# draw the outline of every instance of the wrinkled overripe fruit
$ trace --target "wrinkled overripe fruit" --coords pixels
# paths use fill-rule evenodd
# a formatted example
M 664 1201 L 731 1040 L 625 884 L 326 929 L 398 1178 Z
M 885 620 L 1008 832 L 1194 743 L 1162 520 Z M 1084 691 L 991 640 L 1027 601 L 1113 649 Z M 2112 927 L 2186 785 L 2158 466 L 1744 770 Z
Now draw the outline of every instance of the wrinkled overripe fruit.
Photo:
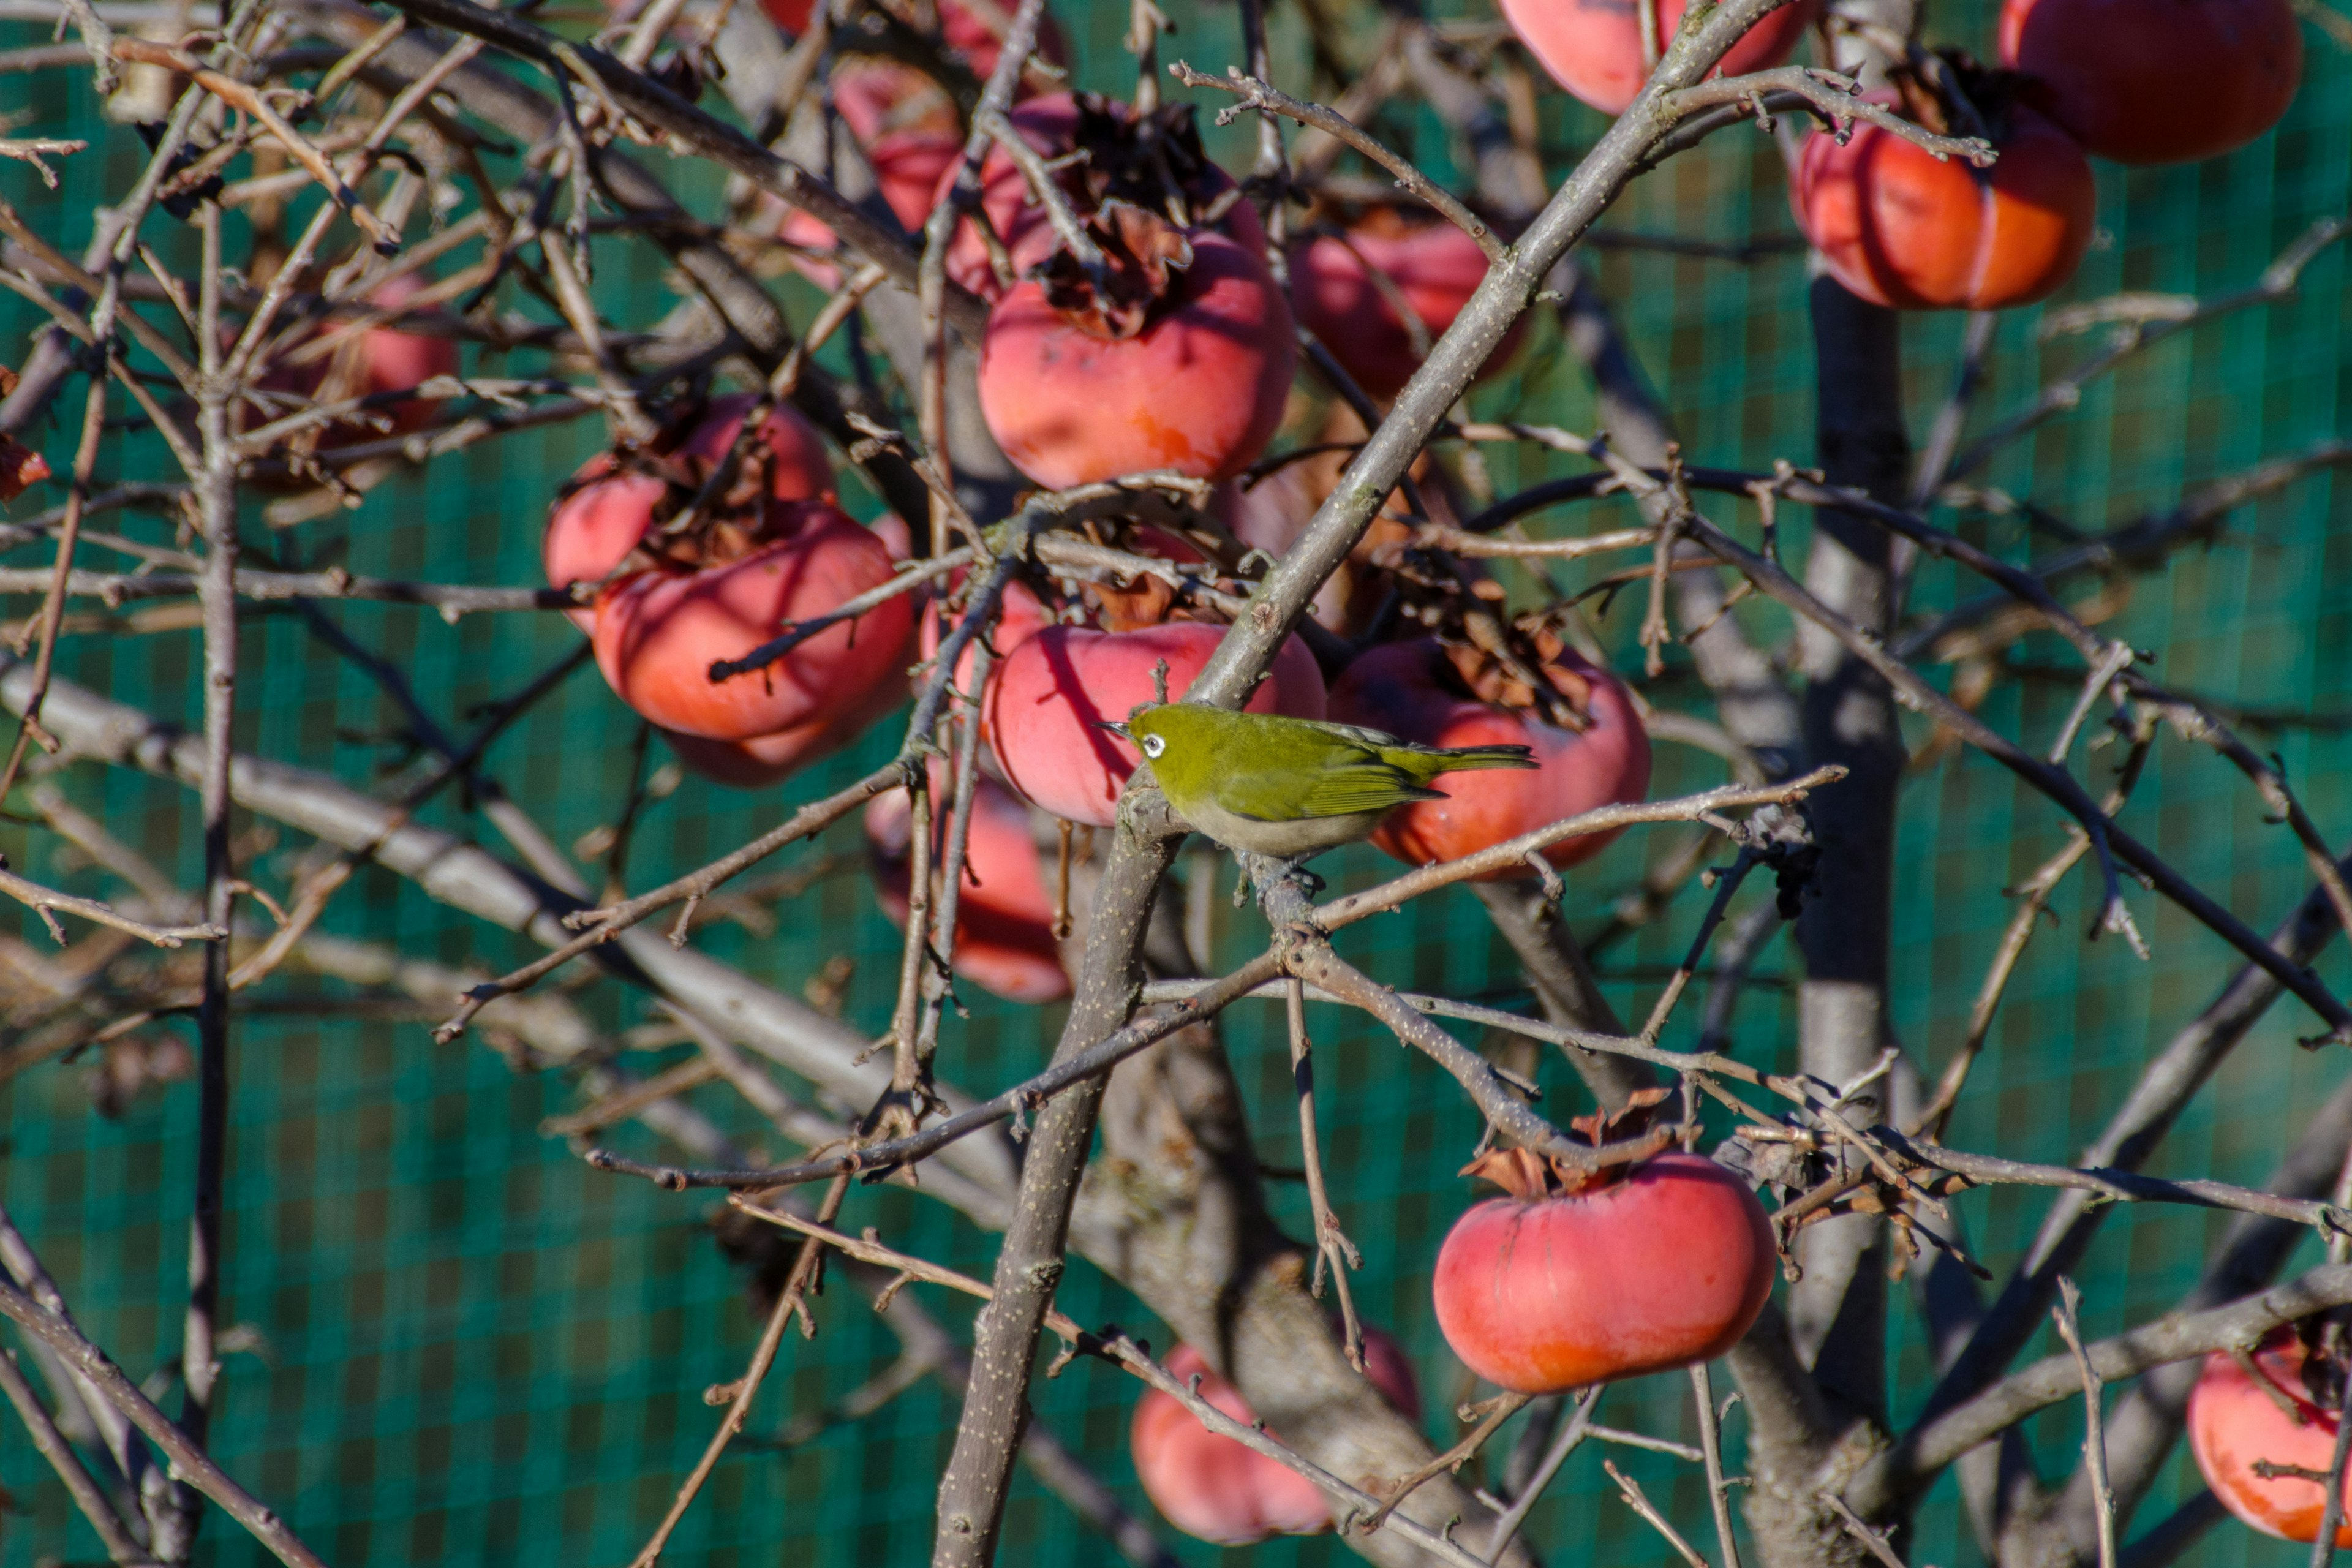
M 1531 748 L 1538 767 L 1449 775 L 1438 783 L 1449 798 L 1412 804 L 1391 814 L 1370 842 L 1411 866 L 1454 859 L 1559 820 L 1609 805 L 1642 800 L 1648 785 L 1652 760 L 1648 738 L 1631 695 L 1615 677 L 1564 647 L 1555 647 L 1539 671 L 1555 689 L 1537 694 L 1513 686 L 1472 652 L 1426 638 L 1377 647 L 1352 663 L 1330 690 L 1329 715 L 1334 721 L 1381 730 L 1420 743 L 1448 748 L 1515 742 Z M 1612 832 L 1574 837 L 1549 847 L 1544 854 L 1554 866 L 1568 867 L 1591 858 L 1618 836 Z M 1546 720 L 1537 701 L 1547 702 L 1559 723 Z M 1532 875 L 1516 868 L 1496 877 Z
M 1344 237 L 1321 235 L 1293 258 L 1291 300 L 1297 320 L 1321 341 L 1363 389 L 1377 398 L 1393 399 L 1424 357 L 1395 302 L 1371 274 L 1380 273 L 1419 319 L 1431 342 L 1442 336 L 1486 276 L 1488 259 L 1475 239 L 1448 221 L 1408 222 L 1391 210 L 1380 208 L 1349 229 Z M 1481 374 L 1488 374 L 1507 361 L 1522 334 L 1523 316 L 1492 354 Z
M 1055 873 L 1037 846 L 1028 809 L 1003 786 L 983 773 L 974 775 L 975 795 L 950 963 L 955 973 L 1009 1001 L 1041 1004 L 1066 997 L 1071 989 L 1054 931 L 1055 907 Z M 912 814 L 906 792 L 895 789 L 875 797 L 866 808 L 864 826 L 880 905 L 902 930 L 908 918 Z M 944 861 L 954 778 L 946 764 L 935 759 L 930 765 L 933 809 L 931 865 L 936 868 Z
M 2214 1494 L 2232 1516 L 2267 1536 L 2308 1543 L 2318 1538 L 2326 1498 L 2325 1483 L 2285 1474 L 2264 1479 L 2252 1468 L 2260 1460 L 2327 1475 L 2331 1469 L 2338 1426 L 2334 1399 L 2323 1404 L 2314 1398 L 2305 1378 L 2312 1363 L 2294 1327 L 2282 1327 L 2264 1339 L 2250 1359 L 2268 1387 L 2257 1384 L 2227 1352 L 2210 1354 L 2189 1398 L 2186 1413 L 2189 1442 L 2199 1468 Z M 2335 1544 L 2352 1547 L 2352 1508 L 2347 1508 Z
M 730 449 L 755 397 L 742 395 L 714 400 L 692 426 L 667 433 L 654 455 L 623 470 L 609 454 L 593 458 L 578 470 L 553 508 L 542 535 L 542 563 L 551 587 L 602 583 L 623 566 L 665 510 L 687 503 Z M 767 500 L 787 503 L 833 500 L 835 481 L 822 439 L 814 426 L 787 407 L 772 414 L 747 447 L 737 488 L 750 489 L 749 495 L 730 495 L 730 510 L 758 512 L 762 488 Z M 586 608 L 568 612 L 583 631 L 593 632 L 593 611 Z
M 1018 284 L 993 306 L 983 341 L 977 386 L 983 416 L 1000 447 L 1024 476 L 1057 489 L 1158 468 L 1213 479 L 1233 477 L 1258 457 L 1280 423 L 1296 354 L 1288 307 L 1265 261 L 1213 231 L 1184 234 L 1143 210 L 1114 202 L 1093 227 L 1110 259 L 1108 288 L 1096 288 L 1066 253 L 1056 253 L 1045 276 Z
M 1332 1518 L 1325 1494 L 1303 1477 L 1228 1436 L 1211 1432 L 1177 1398 L 1153 1388 L 1137 1405 L 1130 1429 L 1130 1447 L 1139 1480 L 1159 1511 L 1176 1528 L 1198 1539 L 1226 1545 L 1248 1545 L 1281 1534 L 1314 1533 L 1332 1527 Z M 1393 1338 L 1377 1329 L 1364 1330 L 1365 1374 L 1397 1410 L 1417 1420 L 1421 1403 L 1410 1363 Z M 1167 1369 L 1181 1382 L 1199 1376 L 1198 1393 L 1220 1412 L 1242 1423 L 1255 1425 L 1257 1418 L 1243 1397 L 1192 1346 L 1180 1343 L 1166 1360 Z
M 1141 758 L 1132 744 L 1097 727 L 1100 721 L 1125 721 L 1133 708 L 1154 700 L 1154 666 L 1166 660 L 1170 699 L 1181 700 L 1225 634 L 1223 626 L 1179 622 L 1122 633 L 1056 626 L 1040 631 L 1012 651 L 992 677 L 982 716 L 1003 777 L 1025 798 L 1059 817 L 1100 827 L 1116 823 L 1118 797 Z M 1313 656 L 1294 635 L 1275 658 L 1272 676 L 1258 685 L 1246 704 L 1248 710 L 1320 720 L 1326 708 L 1323 681 Z
M 1612 1170 L 1572 1193 L 1543 1160 L 1522 1149 L 1486 1155 L 1470 1169 L 1506 1187 L 1508 1195 L 1479 1203 L 1456 1222 L 1440 1248 L 1433 1286 L 1436 1317 L 1446 1341 L 1468 1368 L 1499 1387 L 1529 1394 L 1548 1394 L 1703 1362 L 1723 1353 L 1746 1332 L 1769 1295 L 1776 1258 L 1770 1224 L 1760 1204 L 1740 1177 L 1708 1159 L 1677 1151 Z
M 1606 114 L 1619 115 L 1631 104 L 1647 80 L 1636 6 L 1629 0 L 1500 0 L 1502 12 L 1519 38 L 1556 80 L 1572 95 Z M 1821 7 L 1820 0 L 1801 0 L 1769 14 L 1725 54 L 1717 74 L 1735 76 L 1780 64 L 1791 53 Z M 1658 48 L 1670 42 L 1686 8 L 1686 0 L 1657 0 Z
M 309 353 L 313 344 L 340 330 L 331 324 L 281 353 L 279 363 L 257 383 L 257 391 L 314 402 L 331 403 L 409 391 L 437 375 L 455 375 L 459 366 L 457 344 L 450 339 L 385 326 L 373 327 L 341 338 L 332 348 Z M 326 449 L 409 433 L 429 423 L 442 400 L 432 397 L 406 397 L 289 437 L 288 445 L 301 451 Z M 416 274 L 404 274 L 381 285 L 368 298 L 371 308 L 392 309 L 404 305 L 426 286 Z M 257 428 L 293 412 L 277 399 L 265 398 L 244 416 L 248 426 Z
M 902 594 L 853 621 L 828 627 L 764 669 L 713 684 L 708 674 L 713 662 L 739 658 L 796 621 L 814 618 L 893 577 L 892 559 L 881 538 L 823 502 L 791 506 L 774 538 L 725 562 L 693 569 L 662 565 L 626 577 L 604 590 L 596 605 L 594 645 L 599 669 L 624 702 L 665 729 L 719 741 L 745 741 L 862 710 L 877 686 L 901 677 L 910 648 L 913 610 Z
M 1942 162 L 1910 142 L 1866 122 L 1857 123 L 1844 146 L 1826 133 L 1808 137 L 1791 189 L 1791 205 L 1799 225 L 1837 280 L 1864 300 L 1892 308 L 1994 310 L 2039 301 L 2072 279 L 2093 234 L 2096 198 L 2093 174 L 2081 148 L 2059 128 L 2021 104 L 2011 104 L 1992 137 L 2000 156 L 1990 169 L 1978 170 L 1958 158 Z
M 2045 90 L 2036 104 L 2095 154 L 2134 165 L 2200 161 L 2226 153 L 2261 137 L 2283 117 L 2297 89 L 2304 58 L 2300 26 L 2290 0 L 2006 0 L 1999 24 L 2000 61 L 2037 79 Z

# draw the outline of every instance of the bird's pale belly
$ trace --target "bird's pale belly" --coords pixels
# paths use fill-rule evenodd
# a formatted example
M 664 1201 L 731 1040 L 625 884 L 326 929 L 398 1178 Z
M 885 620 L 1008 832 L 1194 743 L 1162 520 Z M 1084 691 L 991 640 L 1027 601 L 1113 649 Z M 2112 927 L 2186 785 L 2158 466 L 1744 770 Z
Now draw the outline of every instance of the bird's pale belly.
M 1237 816 L 1204 800 L 1177 809 L 1192 827 L 1228 847 L 1289 860 L 1311 855 L 1367 837 L 1386 813 L 1380 811 L 1329 816 L 1268 821 Z

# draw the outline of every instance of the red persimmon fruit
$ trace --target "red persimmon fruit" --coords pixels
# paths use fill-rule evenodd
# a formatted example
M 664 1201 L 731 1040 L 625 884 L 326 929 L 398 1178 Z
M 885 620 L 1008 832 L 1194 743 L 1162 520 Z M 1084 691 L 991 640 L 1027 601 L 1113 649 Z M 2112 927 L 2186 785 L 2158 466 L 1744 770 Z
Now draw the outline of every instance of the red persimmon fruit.
M 1993 137 L 2000 157 L 1990 169 L 1976 169 L 1958 158 L 1942 162 L 1909 141 L 1867 122 L 1857 123 L 1844 146 L 1826 133 L 1808 137 L 1791 190 L 1791 205 L 1799 224 L 1836 279 L 1859 297 L 1890 308 L 1995 310 L 2042 300 L 2070 280 L 2089 244 L 2095 215 L 2095 187 L 2088 163 L 2077 142 L 2033 110 L 2019 103 L 2009 105 Z
M 1395 397 L 1424 356 L 1396 301 L 1402 298 L 1433 342 L 1445 331 L 1487 273 L 1487 258 L 1475 240 L 1449 221 L 1409 222 L 1384 207 L 1371 212 L 1340 236 L 1322 235 L 1293 256 L 1291 301 L 1296 319 L 1318 337 L 1366 392 L 1384 400 Z M 1490 373 L 1508 360 L 1521 335 L 1523 317 L 1494 352 L 1482 374 Z
M 666 564 L 627 576 L 605 589 L 596 605 L 594 645 L 599 669 L 622 700 L 664 729 L 720 741 L 745 741 L 860 710 L 876 686 L 901 676 L 910 647 L 913 615 L 906 595 L 889 598 L 856 619 L 830 626 L 761 670 L 714 683 L 709 674 L 712 663 L 740 657 L 793 622 L 814 618 L 893 577 L 891 556 L 880 537 L 823 502 L 793 506 L 781 535 L 719 563 L 692 569 Z
M 1544 694 L 1508 689 L 1475 655 L 1426 638 L 1379 647 L 1356 659 L 1331 688 L 1328 708 L 1332 720 L 1388 731 L 1406 740 L 1445 748 L 1505 743 L 1528 745 L 1538 767 L 1449 775 L 1439 784 L 1448 798 L 1413 803 L 1390 815 L 1371 837 L 1373 845 L 1411 866 L 1454 859 L 1582 812 L 1643 798 L 1653 764 L 1648 737 L 1630 692 L 1615 676 L 1554 644 L 1539 670 L 1554 689 Z M 1589 859 L 1618 836 L 1613 831 L 1563 839 L 1543 851 L 1551 864 L 1564 868 Z M 1517 868 L 1497 877 L 1531 875 Z
M 1634 0 L 1500 0 L 1502 12 L 1522 42 L 1559 83 L 1577 98 L 1606 114 L 1620 114 L 1630 105 L 1648 79 Z M 1802 0 L 1767 15 L 1723 57 L 1717 73 L 1732 77 L 1784 62 L 1821 8 L 1820 0 Z M 1658 0 L 1656 48 L 1663 50 L 1679 26 L 1688 0 Z
M 1097 727 L 1101 721 L 1124 721 L 1134 707 L 1155 700 L 1154 668 L 1166 661 L 1168 695 L 1181 700 L 1224 635 L 1225 627 L 1199 623 L 1175 622 L 1120 633 L 1059 626 L 1042 629 L 1013 649 L 992 675 L 984 700 L 983 720 L 1001 773 L 1020 795 L 1058 817 L 1102 827 L 1115 824 L 1118 798 L 1141 757 L 1131 743 Z M 1314 657 L 1294 635 L 1276 657 L 1272 676 L 1253 691 L 1247 710 L 1322 719 L 1326 691 Z
M 1320 1489 L 1303 1477 L 1228 1436 L 1209 1431 L 1177 1398 L 1154 1388 L 1139 1399 L 1130 1426 L 1130 1448 L 1139 1481 L 1160 1512 L 1175 1527 L 1198 1539 L 1226 1545 L 1248 1545 L 1281 1534 L 1314 1533 L 1332 1527 L 1328 1501 Z M 1417 1420 L 1421 1403 L 1410 1363 L 1394 1339 L 1378 1329 L 1365 1329 L 1366 1375 L 1399 1411 Z M 1200 1376 L 1199 1394 L 1220 1412 L 1244 1424 L 1255 1425 L 1257 1418 L 1244 1399 L 1190 1345 L 1179 1344 L 1167 1359 L 1167 1369 L 1181 1382 Z
M 2276 1538 L 2308 1543 L 2319 1535 L 2326 1497 L 2325 1486 L 2288 1474 L 2263 1479 L 2252 1467 L 2261 1460 L 2326 1474 L 2332 1466 L 2339 1420 L 2336 1409 L 2315 1399 L 2305 1379 L 2312 1362 L 2294 1326 L 2273 1331 L 2249 1357 L 2260 1384 L 2227 1352 L 2210 1354 L 2189 1398 L 2186 1414 L 2189 1448 L 2209 1486 L 2231 1514 L 2255 1530 Z M 2352 1547 L 2352 1509 L 2347 1509 L 2335 1544 Z
M 992 308 L 982 342 L 977 388 L 984 419 L 1002 449 L 1022 472 L 1041 486 L 1060 489 L 1159 468 L 1210 479 L 1230 478 L 1256 459 L 1280 422 L 1294 365 L 1291 317 L 1281 290 L 1262 258 L 1213 230 L 1184 234 L 1143 209 L 1112 202 L 1093 229 L 1110 259 L 1108 287 L 1097 288 L 1066 252 L 1056 252 L 1045 275 L 1018 283 Z
M 1014 795 L 983 773 L 974 775 L 974 796 L 950 965 L 955 973 L 996 995 L 1020 1003 L 1046 1003 L 1068 996 L 1071 988 L 1055 933 L 1056 901 L 1049 867 L 1034 836 L 1031 813 Z M 865 810 L 864 827 L 879 900 L 889 919 L 903 928 L 908 914 L 912 810 L 903 789 L 877 795 Z M 934 759 L 930 768 L 933 805 L 931 863 L 935 868 L 944 862 L 954 781 L 947 765 Z
M 1433 1283 L 1436 1317 L 1447 1342 L 1468 1368 L 1500 1387 L 1528 1394 L 1547 1394 L 1707 1361 L 1730 1348 L 1754 1321 L 1769 1292 L 1776 1260 L 1771 1227 L 1762 1206 L 1740 1177 L 1705 1157 L 1677 1152 L 1656 1154 L 1570 1192 L 1531 1151 L 1516 1149 L 1483 1157 L 1472 1169 L 1505 1186 L 1507 1195 L 1481 1203 L 1464 1215 L 1442 1243 Z
M 2044 90 L 2037 104 L 2094 154 L 2133 165 L 2203 161 L 2260 138 L 2283 117 L 2299 85 L 2304 55 L 2300 26 L 2290 0 L 2007 0 L 1999 17 L 2000 61 L 2037 79 Z

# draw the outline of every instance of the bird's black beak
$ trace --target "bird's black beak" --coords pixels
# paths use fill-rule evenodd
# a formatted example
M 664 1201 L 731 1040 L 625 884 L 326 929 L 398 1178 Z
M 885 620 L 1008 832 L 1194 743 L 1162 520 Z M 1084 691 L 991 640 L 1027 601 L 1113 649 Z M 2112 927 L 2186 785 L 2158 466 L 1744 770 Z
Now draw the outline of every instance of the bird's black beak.
M 1130 739 L 1129 730 L 1124 721 L 1098 721 L 1094 722 L 1094 726 L 1117 735 L 1122 739 Z

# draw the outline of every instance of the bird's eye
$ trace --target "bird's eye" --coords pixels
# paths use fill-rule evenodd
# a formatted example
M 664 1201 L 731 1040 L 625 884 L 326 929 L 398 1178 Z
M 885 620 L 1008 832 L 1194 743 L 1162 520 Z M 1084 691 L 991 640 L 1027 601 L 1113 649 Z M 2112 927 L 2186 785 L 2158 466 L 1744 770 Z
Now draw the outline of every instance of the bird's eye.
M 1165 750 L 1166 742 L 1164 737 L 1155 734 L 1147 734 L 1140 738 L 1139 746 L 1147 757 L 1157 759 Z

